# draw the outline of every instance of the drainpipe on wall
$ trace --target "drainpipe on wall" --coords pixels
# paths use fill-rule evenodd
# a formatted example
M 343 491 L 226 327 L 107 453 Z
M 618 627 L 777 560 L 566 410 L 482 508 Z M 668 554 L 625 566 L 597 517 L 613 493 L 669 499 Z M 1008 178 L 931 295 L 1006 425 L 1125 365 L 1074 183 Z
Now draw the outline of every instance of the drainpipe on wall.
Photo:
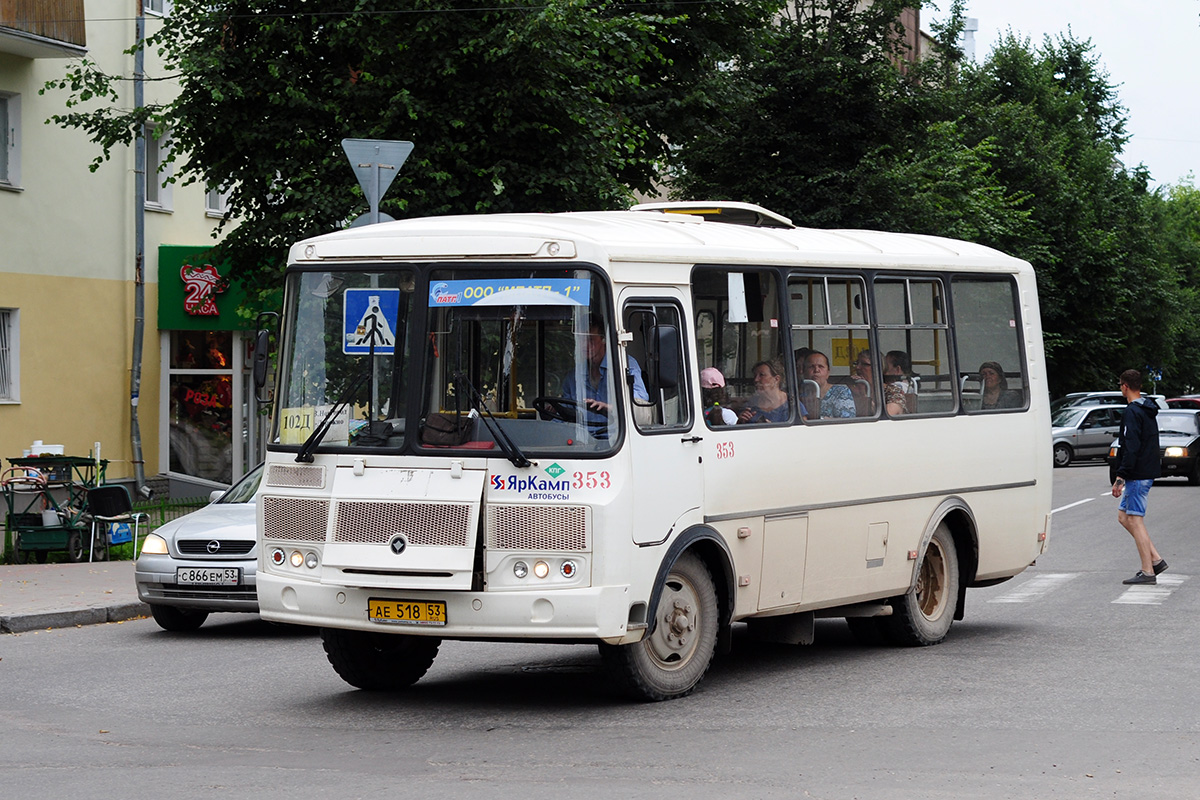
M 130 413 L 132 457 L 136 490 L 141 495 L 149 499 L 151 492 L 146 483 L 138 411 L 140 389 L 145 317 L 144 241 L 146 161 L 145 128 L 135 139 L 135 308 L 130 390 Z M 139 110 L 144 104 L 144 35 L 145 29 L 144 0 L 137 0 L 136 33 L 137 47 L 135 53 L 134 78 L 134 107 Z

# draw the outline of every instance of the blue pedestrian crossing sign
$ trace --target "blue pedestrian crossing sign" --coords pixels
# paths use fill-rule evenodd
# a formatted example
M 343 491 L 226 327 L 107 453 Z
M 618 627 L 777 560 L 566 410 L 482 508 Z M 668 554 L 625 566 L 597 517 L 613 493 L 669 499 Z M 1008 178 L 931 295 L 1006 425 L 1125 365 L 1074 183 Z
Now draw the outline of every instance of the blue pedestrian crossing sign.
M 347 289 L 344 294 L 343 333 L 343 354 L 369 354 L 373 351 L 377 355 L 394 355 L 395 351 L 400 295 L 399 288 L 365 288 L 361 289 Z

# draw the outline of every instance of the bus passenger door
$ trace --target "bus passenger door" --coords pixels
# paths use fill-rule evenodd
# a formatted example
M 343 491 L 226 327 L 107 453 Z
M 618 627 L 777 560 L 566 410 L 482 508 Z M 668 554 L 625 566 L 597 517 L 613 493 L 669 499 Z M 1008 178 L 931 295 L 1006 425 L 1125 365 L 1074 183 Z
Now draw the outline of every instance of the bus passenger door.
M 627 441 L 631 453 L 633 497 L 633 541 L 638 544 L 660 543 L 691 521 L 683 519 L 689 515 L 698 517 L 702 506 L 701 436 L 693 434 L 693 403 L 684 352 L 685 333 L 681 294 L 672 290 L 648 291 L 642 287 L 622 293 L 620 300 L 622 310 L 620 336 L 626 343 L 626 400 L 632 411 L 633 426 Z M 631 377 L 640 371 L 641 383 Z

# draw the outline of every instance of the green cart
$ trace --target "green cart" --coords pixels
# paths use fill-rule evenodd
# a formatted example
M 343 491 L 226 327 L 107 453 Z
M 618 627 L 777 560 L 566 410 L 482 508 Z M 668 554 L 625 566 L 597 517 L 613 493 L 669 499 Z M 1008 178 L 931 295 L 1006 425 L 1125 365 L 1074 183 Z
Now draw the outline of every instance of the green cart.
M 69 561 L 76 562 L 84 560 L 90 548 L 95 561 L 108 557 L 104 542 L 92 542 L 90 519 L 87 515 L 87 491 L 103 482 L 108 461 L 82 457 L 56 455 L 7 459 L 11 467 L 0 474 L 0 482 L 6 506 L 6 526 L 17 563 L 25 563 L 32 558 L 44 564 L 50 552 L 65 552 Z

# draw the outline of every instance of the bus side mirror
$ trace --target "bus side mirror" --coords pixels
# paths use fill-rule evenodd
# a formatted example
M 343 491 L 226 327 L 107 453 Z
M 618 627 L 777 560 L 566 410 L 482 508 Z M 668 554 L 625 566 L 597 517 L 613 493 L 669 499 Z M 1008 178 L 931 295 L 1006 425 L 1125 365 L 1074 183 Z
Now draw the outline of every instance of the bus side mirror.
M 252 367 L 254 385 L 257 391 L 261 391 L 266 384 L 269 362 L 269 333 L 265 330 L 259 330 L 255 340 Z
M 680 383 L 681 365 L 680 339 L 678 329 L 675 325 L 658 324 L 653 327 L 653 335 L 654 349 L 651 364 L 653 385 L 659 389 L 668 389 L 677 387 Z

